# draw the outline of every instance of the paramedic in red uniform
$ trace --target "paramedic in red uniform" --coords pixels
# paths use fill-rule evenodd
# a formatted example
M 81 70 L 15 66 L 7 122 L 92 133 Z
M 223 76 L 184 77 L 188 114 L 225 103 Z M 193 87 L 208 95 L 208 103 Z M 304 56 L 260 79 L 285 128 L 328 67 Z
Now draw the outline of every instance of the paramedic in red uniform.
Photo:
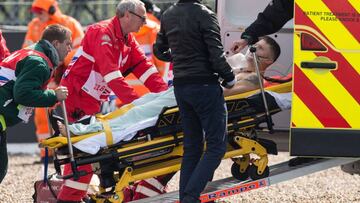
M 70 122 L 80 121 L 99 112 L 102 101 L 106 101 L 112 91 L 125 104 L 129 103 L 138 98 L 132 87 L 127 84 L 124 79 L 126 73 L 131 72 L 152 92 L 160 92 L 166 90 L 167 86 L 154 66 L 146 57 L 131 33 L 136 32 L 146 23 L 146 13 L 144 5 L 140 0 L 123 0 L 117 5 L 116 12 L 116 16 L 111 19 L 94 24 L 89 27 L 82 42 L 82 46 L 75 55 L 73 60 L 66 71 L 60 85 L 67 86 L 69 93 L 68 99 L 66 100 L 67 114 Z M 92 176 L 91 165 L 77 167 L 90 173 L 76 181 L 71 179 L 66 180 L 58 196 L 58 202 L 80 202 L 86 193 L 88 185 Z M 64 174 L 72 173 L 69 165 L 65 166 Z

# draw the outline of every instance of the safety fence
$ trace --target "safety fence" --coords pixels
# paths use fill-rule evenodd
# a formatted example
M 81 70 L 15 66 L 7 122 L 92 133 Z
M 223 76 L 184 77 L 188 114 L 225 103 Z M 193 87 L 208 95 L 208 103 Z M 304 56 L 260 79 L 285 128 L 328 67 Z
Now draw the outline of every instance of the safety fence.
M 63 1 L 58 1 L 60 9 L 64 14 L 72 16 L 76 19 L 84 26 L 91 24 L 98 21 L 112 17 L 115 13 L 116 4 L 120 1 L 108 0 L 61 0 Z M 0 0 L 0 24 L 3 29 L 21 29 L 21 26 L 26 26 L 31 20 L 34 17 L 30 10 L 32 2 L 32 0 Z M 153 0 L 152 2 L 159 8 L 163 11 L 169 6 L 178 0 Z M 202 2 L 208 4 L 210 8 L 215 9 L 215 0 L 205 0 Z

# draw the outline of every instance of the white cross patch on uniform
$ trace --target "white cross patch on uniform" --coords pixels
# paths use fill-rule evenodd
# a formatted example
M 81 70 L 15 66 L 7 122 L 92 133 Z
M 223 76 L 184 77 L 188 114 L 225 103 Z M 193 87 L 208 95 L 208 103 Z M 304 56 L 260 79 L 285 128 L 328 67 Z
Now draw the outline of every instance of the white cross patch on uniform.
M 130 55 L 126 55 L 123 59 L 122 53 L 120 53 L 118 64 L 119 68 L 124 66 L 128 59 L 128 56 Z
M 111 40 L 109 36 L 105 34 L 101 37 L 101 42 L 102 40 L 101 45 L 106 45 L 106 44 L 110 46 L 112 46 Z

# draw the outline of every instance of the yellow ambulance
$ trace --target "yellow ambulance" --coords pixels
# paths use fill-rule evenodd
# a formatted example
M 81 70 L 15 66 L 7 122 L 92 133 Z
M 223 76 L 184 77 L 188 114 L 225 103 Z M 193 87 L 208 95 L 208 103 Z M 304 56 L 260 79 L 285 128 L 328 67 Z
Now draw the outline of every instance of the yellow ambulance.
M 293 86 L 293 96 L 291 118 L 290 154 L 294 156 L 347 157 L 360 157 L 360 151 L 360 0 L 295 0 L 294 11 L 294 53 Z

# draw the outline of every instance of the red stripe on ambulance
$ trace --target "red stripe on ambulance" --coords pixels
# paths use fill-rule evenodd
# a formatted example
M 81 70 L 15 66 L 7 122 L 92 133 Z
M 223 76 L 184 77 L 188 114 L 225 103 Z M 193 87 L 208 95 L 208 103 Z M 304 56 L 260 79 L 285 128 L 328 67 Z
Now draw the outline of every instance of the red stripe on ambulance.
M 324 126 L 324 127 L 341 128 L 348 128 L 351 126 L 347 122 L 331 104 L 327 99 L 296 65 L 294 65 L 294 74 L 296 75 L 296 79 L 294 85 L 294 91 L 298 96 Z
M 331 72 L 341 84 L 358 103 L 360 104 L 360 89 L 359 91 L 360 83 L 360 76 L 357 72 L 341 54 L 330 49 L 329 48 L 328 54 L 324 53 L 314 53 L 318 56 L 324 56 L 328 57 L 330 53 L 331 57 L 329 58 L 333 61 L 337 61 L 338 63 L 338 69 Z
M 357 72 L 352 66 L 344 57 L 343 55 L 327 47 L 328 48 L 328 52 L 322 52 L 314 53 L 318 56 L 324 56 L 328 57 L 330 56 L 331 61 L 337 61 L 338 63 L 338 69 L 331 72 L 354 99 L 360 104 L 360 92 L 358 87 L 360 86 L 360 76 Z M 297 12 L 297 17 L 302 18 L 300 19 L 299 19 L 303 24 L 311 27 L 317 31 L 324 37 L 327 38 L 314 23 L 305 15 L 301 11 L 301 9 L 297 6 L 296 5 L 296 9 L 300 9 Z M 321 42 L 325 44 L 325 43 L 318 38 Z M 360 28 L 359 31 L 360 33 Z
M 339 20 L 349 31 L 358 42 L 360 43 L 360 28 L 358 27 L 359 21 L 358 23 L 359 14 L 348 1 L 337 1 L 328 1 L 324 2 L 331 11 Z

